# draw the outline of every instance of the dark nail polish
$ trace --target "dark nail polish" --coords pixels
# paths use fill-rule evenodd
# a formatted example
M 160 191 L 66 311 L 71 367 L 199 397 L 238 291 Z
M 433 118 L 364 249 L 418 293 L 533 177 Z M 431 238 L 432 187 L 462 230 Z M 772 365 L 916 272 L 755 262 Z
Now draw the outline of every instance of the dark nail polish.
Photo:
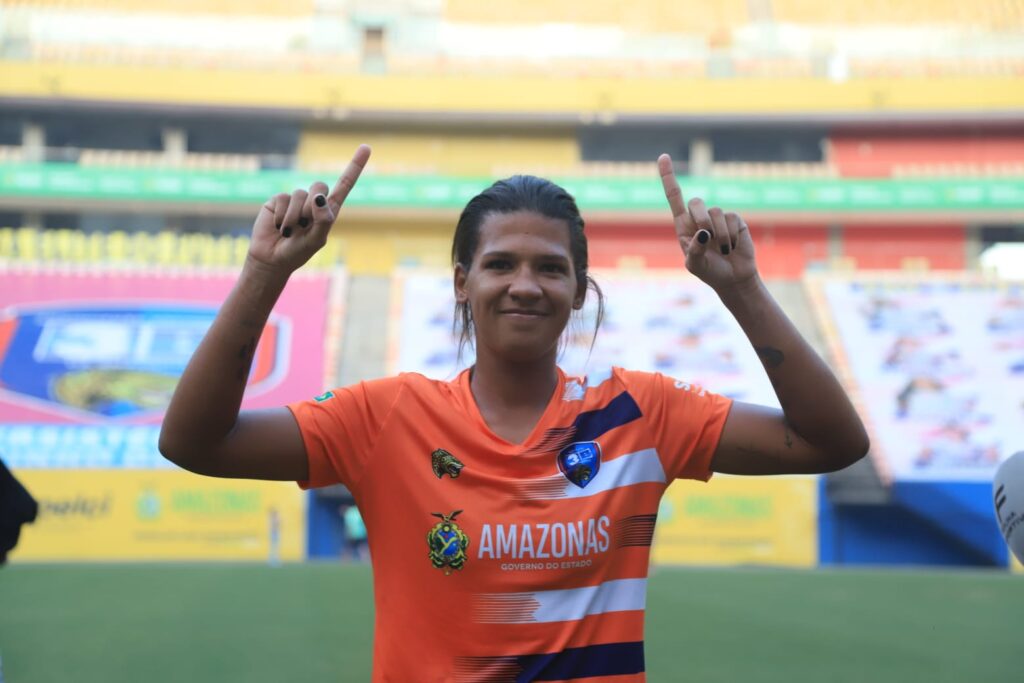
M 727 255 L 730 253 L 730 249 L 728 245 L 720 245 L 720 250 L 723 255 Z
M 708 232 L 704 230 L 700 230 L 697 235 L 698 242 L 701 244 L 706 244 L 710 237 Z
M 326 199 L 324 195 L 320 194 L 314 198 L 316 206 L 323 208 L 326 204 Z
M 303 228 L 307 227 L 309 223 L 309 219 L 305 217 L 301 217 L 298 221 L 298 225 Z
M 283 236 L 283 237 L 287 238 L 291 236 L 292 232 L 292 228 L 290 227 L 285 227 L 282 232 Z

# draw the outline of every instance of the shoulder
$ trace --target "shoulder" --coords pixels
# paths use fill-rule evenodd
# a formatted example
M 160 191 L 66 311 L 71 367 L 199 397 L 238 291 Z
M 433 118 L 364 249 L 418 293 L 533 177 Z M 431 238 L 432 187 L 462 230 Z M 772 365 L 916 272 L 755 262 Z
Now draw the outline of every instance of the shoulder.
M 633 388 L 641 388 L 650 386 L 666 380 L 672 380 L 659 373 L 655 373 L 628 369 L 617 366 L 610 366 L 589 373 L 584 379 L 584 386 L 588 391 L 609 389 L 621 391 Z
M 642 403 L 666 400 L 675 395 L 700 398 L 711 395 L 704 387 L 697 383 L 654 372 L 635 370 L 614 366 L 606 370 L 588 374 L 585 380 L 585 387 L 588 395 L 596 398 L 615 396 L 625 391 Z
M 417 372 L 403 372 L 391 378 L 405 390 L 420 395 L 427 395 L 448 396 L 456 392 L 459 381 L 458 377 L 452 380 L 443 380 L 431 378 Z

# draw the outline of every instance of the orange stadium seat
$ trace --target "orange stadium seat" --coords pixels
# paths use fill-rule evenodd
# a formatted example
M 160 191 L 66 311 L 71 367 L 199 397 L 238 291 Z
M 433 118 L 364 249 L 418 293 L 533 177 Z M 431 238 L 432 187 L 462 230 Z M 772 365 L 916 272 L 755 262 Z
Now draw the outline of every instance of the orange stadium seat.
M 949 24 L 960 26 L 982 26 L 995 29 L 1019 29 L 1024 27 L 1024 3 L 1020 0 L 974 0 L 967 2 L 956 0 L 909 0 L 898 2 L 887 0 L 859 0 L 839 2 L 820 2 L 816 0 L 771 0 L 774 21 L 785 23 L 849 25 L 867 25 L 900 24 L 908 25 Z
M 514 3 L 482 2 L 475 0 L 448 0 L 445 7 L 445 19 L 455 22 L 513 24 L 563 23 L 616 25 L 630 31 L 645 33 L 679 32 L 704 33 L 715 31 L 721 28 L 746 24 L 750 19 L 746 0 L 722 0 L 714 2 L 667 3 L 660 0 L 636 0 L 626 3 L 615 0 L 571 0 L 563 2 L 551 2 L 547 0 L 526 0 Z
M 842 176 L 850 177 L 881 177 L 893 175 L 942 175 L 954 165 L 961 171 L 970 175 L 989 174 L 1014 175 L 1024 161 L 1024 143 L 1018 135 L 992 135 L 983 137 L 850 135 L 836 135 L 830 141 L 830 156 Z

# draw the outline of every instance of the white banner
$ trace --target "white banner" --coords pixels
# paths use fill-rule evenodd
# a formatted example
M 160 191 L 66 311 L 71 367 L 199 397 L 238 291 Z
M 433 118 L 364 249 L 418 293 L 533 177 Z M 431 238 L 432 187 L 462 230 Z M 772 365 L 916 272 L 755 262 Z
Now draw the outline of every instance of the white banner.
M 919 480 L 991 480 L 996 464 L 1022 446 L 1020 426 L 1024 419 L 1024 285 L 951 278 L 947 279 L 826 279 L 819 284 L 838 342 L 855 382 L 873 433 L 873 451 L 884 458 L 893 478 Z
M 636 274 L 608 271 L 593 273 L 606 295 L 605 318 L 591 352 L 597 299 L 591 291 L 579 322 L 571 322 L 567 343 L 558 363 L 567 373 L 581 375 L 600 371 L 614 365 L 634 370 L 654 371 L 701 385 L 715 392 L 740 400 L 778 407 L 774 392 L 760 362 L 741 329 L 711 289 L 684 271 Z M 474 361 L 473 348 L 467 343 L 460 363 L 457 358 L 458 339 L 452 335 L 454 302 L 451 273 L 409 271 L 397 274 L 392 284 L 396 297 L 391 326 L 391 372 L 414 371 L 435 378 L 451 378 Z

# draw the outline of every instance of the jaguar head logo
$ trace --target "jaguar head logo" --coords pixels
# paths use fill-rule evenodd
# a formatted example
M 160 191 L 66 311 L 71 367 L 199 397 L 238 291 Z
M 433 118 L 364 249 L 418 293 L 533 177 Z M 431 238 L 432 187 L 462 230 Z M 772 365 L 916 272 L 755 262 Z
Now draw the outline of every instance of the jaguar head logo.
M 457 478 L 460 474 L 464 466 L 454 455 L 443 449 L 437 449 L 431 454 L 432 464 L 432 469 L 436 477 L 440 479 L 446 474 L 453 479 Z

